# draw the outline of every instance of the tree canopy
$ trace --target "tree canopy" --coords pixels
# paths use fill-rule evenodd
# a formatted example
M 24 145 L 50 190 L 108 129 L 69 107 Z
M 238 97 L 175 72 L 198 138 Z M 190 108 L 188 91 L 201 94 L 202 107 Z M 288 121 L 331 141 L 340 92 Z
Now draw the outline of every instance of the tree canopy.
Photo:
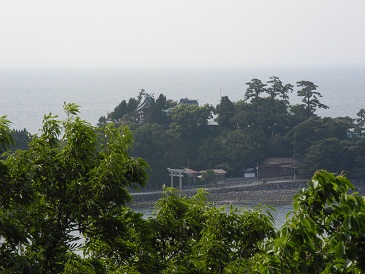
M 61 121 L 51 114 L 44 116 L 43 127 L 40 134 L 34 135 L 27 150 L 18 150 L 7 156 L 5 161 L 1 160 L 1 183 L 2 187 L 0 211 L 0 233 L 1 237 L 0 260 L 0 268 L 4 271 L 12 269 L 11 273 L 60 273 L 66 270 L 63 266 L 78 260 L 77 251 L 81 250 L 90 257 L 107 249 L 116 249 L 125 244 L 119 240 L 126 228 L 126 224 L 120 217 L 124 207 L 131 199 L 127 189 L 145 185 L 147 179 L 146 162 L 139 158 L 130 157 L 127 150 L 132 144 L 132 133 L 126 128 L 116 128 L 111 124 L 98 130 L 78 117 L 78 106 L 74 104 L 64 104 L 67 120 Z M 0 142 L 3 148 L 8 147 L 12 140 L 8 126 L 8 121 L 3 118 L 0 122 L 1 135 Z
M 114 110 L 99 119 L 98 127 L 102 128 L 112 123 L 117 127 L 128 127 L 136 139 L 133 147 L 127 148 L 131 156 L 144 158 L 149 164 L 147 189 L 161 189 L 161 185 L 169 181 L 167 167 L 182 169 L 186 167 L 199 171 L 204 170 L 222 168 L 227 171 L 227 177 L 242 177 L 244 169 L 256 167 L 256 163 L 268 158 L 277 157 L 292 158 L 295 154 L 299 164 L 296 170 L 299 175 L 310 175 L 318 168 L 329 168 L 337 172 L 346 169 L 351 178 L 363 175 L 362 166 L 365 161 L 361 140 L 364 126 L 363 111 L 357 112 L 357 119 L 346 117 L 321 117 L 317 115 L 318 109 L 326 109 L 325 99 L 320 92 L 320 88 L 312 82 L 305 80 L 297 82 L 296 86 L 289 83 L 283 83 L 278 76 L 272 76 L 266 82 L 254 77 L 246 86 L 246 92 L 242 92 L 242 100 L 232 101 L 224 95 L 217 106 L 189 104 L 189 100 L 175 101 L 162 94 L 155 96 L 142 89 L 135 98 L 124 99 Z M 327 155 L 335 155 L 334 147 L 340 149 L 344 156 L 341 160 L 331 163 L 322 156 L 320 165 L 311 164 L 312 159 L 317 159 L 321 149 L 328 145 Z M 17 147 L 25 149 L 30 136 L 25 132 L 12 132 L 13 137 L 17 142 Z M 302 100 L 300 104 L 291 104 L 293 95 Z M 183 184 L 190 184 L 196 181 L 184 179 Z
M 312 173 L 318 168 L 329 168 L 339 172 L 345 168 L 352 177 L 362 174 L 359 167 L 365 158 L 362 154 L 359 140 L 363 127 L 363 111 L 358 111 L 356 120 L 349 117 L 321 117 L 317 115 L 318 109 L 328 109 L 327 105 L 321 100 L 322 96 L 317 85 L 310 81 L 305 80 L 296 82 L 296 87 L 289 83 L 283 83 L 278 76 L 272 76 L 265 82 L 255 78 L 248 82 L 242 99 L 235 102 L 224 95 L 216 106 L 208 105 L 201 106 L 186 104 L 167 99 L 165 95 L 160 94 L 157 99 L 153 99 L 150 108 L 144 114 L 145 118 L 142 123 L 132 119 L 134 113 L 127 113 L 119 120 L 118 125 L 128 125 L 138 141 L 130 155 L 144 157 L 150 164 L 148 188 L 161 189 L 162 182 L 170 181 L 165 167 L 172 167 L 181 169 L 187 167 L 197 170 L 205 170 L 217 168 L 223 168 L 228 172 L 226 176 L 243 177 L 242 171 L 247 168 L 253 168 L 259 162 L 266 158 L 277 157 L 283 157 L 292 158 L 295 152 L 299 164 L 297 170 L 298 174 L 307 175 Z M 336 147 L 342 150 L 346 156 L 331 164 L 322 157 L 324 166 L 310 164 L 312 160 L 318 158 L 319 149 L 334 143 L 340 143 Z M 291 96 L 298 96 L 302 102 L 298 104 L 291 104 Z M 138 98 L 129 100 L 134 101 L 140 100 L 144 95 L 139 94 Z M 148 145 L 144 143 L 138 140 L 148 141 Z M 335 155 L 334 151 L 327 155 Z M 192 183 L 187 181 L 183 184 Z M 107 118 L 104 124 L 108 123 Z

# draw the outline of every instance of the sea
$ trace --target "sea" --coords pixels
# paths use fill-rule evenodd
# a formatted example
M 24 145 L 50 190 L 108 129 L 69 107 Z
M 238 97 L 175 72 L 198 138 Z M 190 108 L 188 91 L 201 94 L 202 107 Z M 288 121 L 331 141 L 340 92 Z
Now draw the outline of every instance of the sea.
M 291 203 L 286 203 L 282 204 L 278 204 L 274 206 L 271 206 L 271 209 L 267 208 L 266 210 L 269 211 L 272 216 L 274 220 L 274 225 L 276 229 L 280 229 L 285 222 L 287 221 L 287 217 L 291 217 L 292 216 L 291 212 L 293 212 L 293 207 Z M 137 212 L 142 213 L 144 218 L 146 219 L 150 217 L 154 217 L 154 208 L 151 206 L 147 206 L 145 207 L 140 207 L 133 209 Z M 251 209 L 258 205 L 256 204 L 245 204 L 239 203 L 241 204 L 235 204 L 225 205 L 226 210 L 228 213 L 230 205 L 240 208 L 241 207 Z
M 363 65 L 334 65 L 268 66 L 214 67 L 127 68 L 47 69 L 0 69 L 0 116 L 6 115 L 12 123 L 12 128 L 20 130 L 24 129 L 33 134 L 37 133 L 41 127 L 44 115 L 51 113 L 63 119 L 64 115 L 62 106 L 64 102 L 79 104 L 81 118 L 95 126 L 101 116 L 105 116 L 112 111 L 122 100 L 127 100 L 131 97 L 136 97 L 141 89 L 157 97 L 162 93 L 169 99 L 178 101 L 182 98 L 197 99 L 200 105 L 209 104 L 216 106 L 220 101 L 221 96 L 228 96 L 231 101 L 243 100 L 247 87 L 246 83 L 255 78 L 267 83 L 271 76 L 277 76 L 285 84 L 289 83 L 296 86 L 296 82 L 303 80 L 311 81 L 318 86 L 317 90 L 323 97 L 318 99 L 330 108 L 326 110 L 318 110 L 317 115 L 330 117 L 347 116 L 355 118 L 358 111 L 365 107 L 365 64 Z M 296 95 L 297 86 L 289 97 L 292 104 L 300 103 L 301 98 Z
M 178 101 L 182 98 L 197 99 L 200 105 L 209 104 L 216 106 L 220 101 L 221 96 L 228 96 L 231 101 L 243 100 L 247 87 L 246 83 L 255 78 L 267 83 L 271 76 L 277 76 L 285 84 L 291 84 L 295 85 L 294 92 L 289 96 L 292 104 L 300 103 L 301 98 L 296 95 L 296 82 L 304 80 L 310 81 L 318 86 L 317 91 L 321 93 L 320 101 L 330 107 L 326 110 L 318 109 L 317 114 L 323 117 L 332 117 L 347 116 L 355 118 L 360 109 L 365 108 L 365 64 L 359 65 L 314 65 L 278 66 L 202 67 L 129 68 L 45 69 L 0 69 L 0 116 L 6 115 L 12 123 L 12 128 L 20 130 L 24 129 L 33 134 L 38 133 L 45 114 L 58 115 L 60 119 L 65 118 L 62 106 L 64 102 L 79 104 L 81 118 L 95 126 L 101 116 L 105 116 L 110 112 L 123 100 L 138 96 L 139 91 L 143 89 L 157 98 L 162 93 L 169 99 Z M 291 205 L 277 206 L 277 211 L 274 215 L 277 225 L 284 223 L 286 214 L 290 211 Z M 150 213 L 152 208 L 144 208 L 147 217 Z

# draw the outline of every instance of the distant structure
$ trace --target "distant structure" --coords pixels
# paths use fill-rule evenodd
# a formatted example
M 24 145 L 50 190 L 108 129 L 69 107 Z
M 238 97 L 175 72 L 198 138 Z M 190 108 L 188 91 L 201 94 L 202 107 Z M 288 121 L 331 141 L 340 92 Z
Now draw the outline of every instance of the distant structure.
M 214 173 L 214 177 L 212 183 L 225 183 L 226 181 L 226 171 L 222 169 L 209 169 Z M 199 172 L 201 173 L 201 174 L 206 172 L 209 170 L 203 170 Z
M 151 95 L 147 95 L 144 100 L 137 108 L 134 112 L 137 115 L 138 119 L 138 123 L 140 124 L 144 123 L 145 119 L 149 115 L 151 106 L 154 101 L 153 94 Z
M 297 162 L 295 158 L 268 158 L 258 164 L 259 174 L 258 178 L 269 178 L 274 177 L 293 176 L 295 171 L 295 167 L 297 166 Z
M 182 105 L 197 106 L 199 106 L 198 100 L 195 99 L 181 98 L 178 104 L 175 106 L 174 107 L 163 110 L 162 111 L 168 114 L 175 108 L 176 108 Z
M 194 99 L 182 98 L 177 106 L 184 104 L 187 105 L 194 105 L 199 106 L 198 100 Z
M 167 168 L 168 171 L 171 178 L 171 187 L 173 187 L 173 177 L 179 177 L 179 185 L 181 191 L 182 189 L 182 178 L 184 177 L 183 172 L 184 174 L 184 170 L 180 169 L 175 169 Z
M 179 187 L 181 191 L 182 189 L 182 178 L 185 177 L 187 178 L 186 181 L 195 184 L 197 180 L 202 178 L 202 174 L 207 172 L 209 171 L 213 172 L 213 179 L 212 177 L 210 183 L 218 183 L 216 184 L 225 183 L 226 181 L 226 171 L 222 169 L 213 169 L 198 171 L 188 168 L 181 169 L 177 169 L 167 168 L 168 171 L 171 178 L 171 187 L 174 187 L 174 177 L 178 177 L 179 179 Z

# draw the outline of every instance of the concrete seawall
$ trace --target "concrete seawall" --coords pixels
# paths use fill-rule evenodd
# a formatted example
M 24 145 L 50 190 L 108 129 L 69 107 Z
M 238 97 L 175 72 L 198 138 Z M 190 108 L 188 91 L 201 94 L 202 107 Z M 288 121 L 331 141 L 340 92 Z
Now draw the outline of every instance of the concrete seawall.
M 263 203 L 267 204 L 288 203 L 292 201 L 294 194 L 298 193 L 298 190 L 302 188 L 306 185 L 306 182 L 303 181 L 299 182 L 287 182 L 265 183 L 240 186 L 225 188 L 212 188 L 206 189 L 208 192 L 208 199 L 213 202 L 218 203 L 228 203 L 232 202 L 237 203 Z M 154 192 L 132 193 L 133 199 L 133 203 L 130 205 L 149 205 L 154 204 L 157 200 L 161 198 L 162 191 L 158 191 Z M 184 195 L 191 196 L 197 193 L 197 189 L 193 190 L 187 190 L 183 191 Z
M 292 203 L 294 195 L 299 192 L 299 190 L 307 186 L 307 180 L 295 181 L 263 183 L 254 183 L 250 185 L 239 186 L 224 188 L 212 188 L 206 189 L 208 192 L 208 200 L 217 204 L 227 204 L 231 203 L 240 204 L 265 204 L 269 205 L 286 204 Z M 144 206 L 153 205 L 157 200 L 161 198 L 162 191 L 157 191 L 153 192 L 148 192 L 132 193 L 133 201 L 129 206 Z M 353 183 L 356 189 L 361 195 L 365 195 L 365 182 L 353 181 Z M 197 193 L 197 189 L 193 190 L 187 190 L 183 191 L 184 195 L 191 196 Z

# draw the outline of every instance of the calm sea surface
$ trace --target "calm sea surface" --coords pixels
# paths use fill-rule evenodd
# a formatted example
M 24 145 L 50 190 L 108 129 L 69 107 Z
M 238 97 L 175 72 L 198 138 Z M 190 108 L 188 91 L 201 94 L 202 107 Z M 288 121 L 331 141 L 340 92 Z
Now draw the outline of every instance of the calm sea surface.
M 284 224 L 286 220 L 286 216 L 289 212 L 293 210 L 293 208 L 292 204 L 284 204 L 280 205 L 274 205 L 275 211 L 270 211 L 275 221 L 275 227 L 278 229 Z M 152 207 L 146 207 L 142 208 L 138 208 L 134 210 L 136 211 L 144 214 L 144 218 L 148 218 L 149 217 L 153 214 L 154 208 Z M 242 204 L 238 204 L 234 206 L 240 207 L 245 206 L 249 207 L 253 207 L 255 205 L 250 204 L 246 205 Z M 229 207 L 229 205 L 227 205 L 227 210 Z
M 81 117 L 95 126 L 100 116 L 112 111 L 124 99 L 137 96 L 140 89 L 145 89 L 147 93 L 152 93 L 157 97 L 161 92 L 169 99 L 178 100 L 182 98 L 198 99 L 200 104 L 211 104 L 215 106 L 220 101 L 220 95 L 226 95 L 233 101 L 242 100 L 247 87 L 245 84 L 253 78 L 258 78 L 264 82 L 268 81 L 270 76 L 277 76 L 285 83 L 295 84 L 297 81 L 308 80 L 319 86 L 318 91 L 323 95 L 322 102 L 328 105 L 331 109 L 318 111 L 320 116 L 345 116 L 356 117 L 356 113 L 365 106 L 365 65 L 363 66 L 336 66 L 268 67 L 247 67 L 185 68 L 108 69 L 68 70 L 0 70 L 0 116 L 7 115 L 16 129 L 26 129 L 32 133 L 36 133 L 41 126 L 44 114 L 52 113 L 64 118 L 62 108 L 63 102 L 72 102 L 81 106 Z M 293 93 L 291 97 L 292 103 L 297 103 L 301 100 Z

